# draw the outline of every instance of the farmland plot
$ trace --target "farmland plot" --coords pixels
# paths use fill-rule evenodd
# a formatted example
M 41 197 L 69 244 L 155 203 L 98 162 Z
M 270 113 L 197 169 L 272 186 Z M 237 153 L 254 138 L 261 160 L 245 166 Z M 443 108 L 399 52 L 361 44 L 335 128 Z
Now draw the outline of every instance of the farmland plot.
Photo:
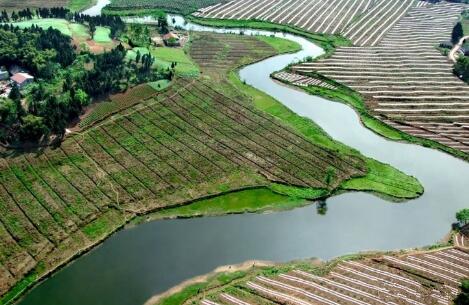
M 390 304 L 413 305 L 426 305 L 430 304 L 449 305 L 458 292 L 459 284 L 463 278 L 469 276 L 469 254 L 455 248 L 426 252 L 396 256 L 376 256 L 354 260 L 340 260 L 327 267 L 308 266 L 308 264 L 287 266 L 281 272 L 253 272 L 235 284 L 229 284 L 224 287 L 201 292 L 196 298 L 200 298 L 198 303 L 206 305 L 240 305 L 275 304 L 308 305 L 312 304 L 331 305 L 383 305 Z
M 432 5 L 412 8 L 400 21 L 393 26 L 375 47 L 339 47 L 330 58 L 294 66 L 293 70 L 300 74 L 318 73 L 343 84 L 363 94 L 368 107 L 374 115 L 394 127 L 410 134 L 432 140 L 465 152 L 469 152 L 469 87 L 452 74 L 453 65 L 434 48 L 440 42 L 449 40 L 452 28 L 464 6 L 460 4 L 442 2 Z
M 243 20 L 258 20 L 289 25 L 311 32 L 334 34 L 342 34 L 358 45 L 372 45 L 377 43 L 384 33 L 406 13 L 409 9 L 418 3 L 414 0 L 395 0 L 391 1 L 383 0 L 374 1 L 370 0 L 268 0 L 235 0 L 222 5 L 216 5 L 199 10 L 193 15 L 198 17 Z
M 225 190 L 266 184 L 270 181 L 291 185 L 318 188 L 335 188 L 344 180 L 356 176 L 363 176 L 366 172 L 364 161 L 358 157 L 342 155 L 311 143 L 271 117 L 254 109 L 246 100 L 228 98 L 214 89 L 212 85 L 199 81 L 181 80 L 170 89 L 155 96 L 145 87 L 116 97 L 116 105 L 123 105 L 120 112 L 80 133 L 69 136 L 60 147 L 39 152 L 3 156 L 0 160 L 0 281 L 0 295 L 4 293 L 27 273 L 39 267 L 50 270 L 74 256 L 79 250 L 90 246 L 114 230 L 135 214 L 182 203 Z M 334 168 L 337 177 L 332 183 L 326 182 L 326 170 Z M 142 102 L 133 106 L 130 97 L 145 98 Z
M 276 54 L 276 50 L 268 44 L 261 41 L 255 37 L 247 36 L 239 38 L 239 35 L 232 35 L 208 33 L 195 33 L 192 38 L 192 42 L 190 50 L 190 54 L 192 58 L 201 68 L 205 73 L 209 73 L 213 76 L 218 75 L 224 75 L 233 68 L 240 66 L 247 62 L 250 62 Z

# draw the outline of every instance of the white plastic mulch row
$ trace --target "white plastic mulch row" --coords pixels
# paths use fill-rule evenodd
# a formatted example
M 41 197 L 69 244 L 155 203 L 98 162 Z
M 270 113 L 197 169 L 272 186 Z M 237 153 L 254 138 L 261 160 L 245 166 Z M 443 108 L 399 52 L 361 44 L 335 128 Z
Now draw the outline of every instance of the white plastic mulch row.
M 228 301 L 229 302 L 236 305 L 252 305 L 248 303 L 230 295 L 226 293 L 221 293 L 220 295 L 220 299 L 221 298 Z

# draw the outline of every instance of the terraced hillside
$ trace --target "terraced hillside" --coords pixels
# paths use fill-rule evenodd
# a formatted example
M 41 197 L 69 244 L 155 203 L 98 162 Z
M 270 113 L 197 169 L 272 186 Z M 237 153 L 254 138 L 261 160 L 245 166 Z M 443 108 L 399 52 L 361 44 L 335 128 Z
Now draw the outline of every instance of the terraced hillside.
M 376 45 L 390 28 L 403 17 L 409 9 L 417 5 L 421 6 L 417 0 L 355 0 L 351 1 L 345 0 L 234 0 L 223 5 L 220 4 L 198 10 L 193 16 L 207 18 L 243 20 L 257 20 L 288 25 L 299 28 L 309 32 L 333 34 L 340 34 L 348 38 L 356 45 Z
M 58 147 L 31 152 L 0 151 L 0 302 L 13 299 L 27 287 L 46 274 L 96 244 L 137 215 L 193 202 L 198 199 L 248 187 L 273 186 L 282 192 L 294 191 L 296 197 L 314 198 L 328 194 L 333 190 L 368 190 L 402 198 L 413 198 L 422 194 L 423 189 L 417 180 L 391 167 L 365 157 L 328 137 L 320 128 L 275 105 L 276 101 L 268 100 L 270 109 L 301 122 L 301 126 L 308 134 L 257 107 L 246 91 L 253 89 L 235 87 L 227 82 L 233 70 L 220 69 L 217 61 L 199 54 L 198 60 L 212 63 L 201 69 L 204 75 L 202 79 L 178 79 L 169 88 L 158 92 L 146 85 L 135 87 L 96 108 Z M 207 36 L 201 32 L 201 38 L 218 51 L 206 52 L 224 60 L 227 68 L 233 69 L 240 65 L 291 49 L 277 39 L 227 35 L 225 42 L 221 35 Z M 235 56 L 232 51 L 254 43 L 253 39 L 257 39 L 257 48 L 243 57 Z M 195 40 L 192 46 L 195 55 L 202 42 Z
M 363 160 L 351 156 L 347 158 L 311 143 L 267 115 L 255 110 L 243 101 L 229 99 L 201 81 L 181 81 L 173 90 L 149 99 L 79 134 L 71 136 L 55 149 L 46 149 L 38 153 L 29 153 L 7 156 L 0 160 L 0 272 L 0 294 L 4 293 L 24 275 L 39 266 L 48 269 L 74 255 L 82 248 L 95 242 L 106 233 L 123 224 L 124 219 L 133 215 L 185 202 L 226 190 L 265 184 L 269 181 L 305 187 L 322 188 L 336 187 L 346 178 L 364 175 L 366 170 Z M 326 183 L 327 168 L 334 168 L 338 176 L 332 184 Z
M 411 305 L 452 304 L 452 299 L 457 295 L 460 281 L 469 276 L 469 253 L 455 248 L 449 248 L 444 250 L 421 252 L 403 255 L 386 255 L 357 259 L 340 259 L 328 264 L 308 263 L 299 263 L 251 271 L 244 275 L 240 273 L 232 275 L 233 279 L 231 283 L 217 286 L 211 282 L 190 298 L 180 295 L 182 300 L 179 304 L 226 305 L 262 305 L 273 304 L 306 305 L 316 304 L 325 305 L 381 305 L 390 304 Z M 229 278 L 228 274 L 223 278 Z M 162 304 L 164 300 L 157 304 Z
M 376 46 L 354 47 L 339 47 L 330 58 L 296 65 L 292 69 L 295 73 L 314 78 L 314 73 L 318 73 L 345 85 L 363 94 L 367 105 L 374 115 L 390 125 L 413 135 L 433 140 L 464 152 L 469 152 L 469 87 L 452 74 L 452 64 L 447 58 L 443 57 L 435 47 L 439 42 L 449 40 L 452 28 L 464 6 L 459 4 L 442 2 L 437 4 L 421 6 L 413 8 L 393 26 Z
M 203 71 L 214 77 L 218 75 L 224 76 L 232 69 L 247 63 L 271 56 L 278 53 L 273 47 L 260 40 L 264 37 L 253 37 L 247 36 L 240 39 L 239 35 L 232 35 L 209 33 L 194 33 L 192 39 L 190 54 L 193 60 L 197 62 Z

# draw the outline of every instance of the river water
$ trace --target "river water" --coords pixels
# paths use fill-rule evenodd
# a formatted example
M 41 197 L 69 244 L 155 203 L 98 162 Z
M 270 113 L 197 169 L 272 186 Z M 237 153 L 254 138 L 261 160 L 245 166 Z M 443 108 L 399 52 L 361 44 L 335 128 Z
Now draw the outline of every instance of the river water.
M 323 50 L 301 37 L 276 33 L 275 35 L 296 41 L 304 48 L 299 53 L 277 56 L 246 67 L 240 71 L 240 76 L 249 84 L 273 96 L 298 114 L 312 119 L 334 138 L 360 151 L 364 154 L 390 164 L 409 174 L 416 176 L 425 187 L 425 193 L 420 198 L 403 203 L 391 203 L 370 194 L 359 192 L 347 193 L 327 199 L 328 210 L 325 216 L 318 215 L 314 205 L 289 211 L 270 214 L 248 214 L 180 220 L 155 221 L 120 231 L 112 236 L 101 245 L 43 282 L 24 297 L 20 305 L 139 305 L 153 295 L 161 292 L 187 279 L 210 271 L 218 266 L 237 263 L 253 259 L 283 262 L 295 259 L 315 257 L 326 259 L 350 253 L 369 250 L 389 250 L 424 246 L 437 242 L 448 232 L 456 211 L 469 205 L 469 164 L 441 152 L 414 145 L 389 141 L 375 134 L 362 126 L 356 113 L 347 106 L 310 95 L 270 80 L 270 73 L 281 69 L 290 63 L 308 56 L 319 56 Z M 177 24 L 196 30 L 225 31 L 184 23 L 180 17 L 175 17 Z M 245 36 L 256 33 L 267 35 L 275 33 L 243 30 Z

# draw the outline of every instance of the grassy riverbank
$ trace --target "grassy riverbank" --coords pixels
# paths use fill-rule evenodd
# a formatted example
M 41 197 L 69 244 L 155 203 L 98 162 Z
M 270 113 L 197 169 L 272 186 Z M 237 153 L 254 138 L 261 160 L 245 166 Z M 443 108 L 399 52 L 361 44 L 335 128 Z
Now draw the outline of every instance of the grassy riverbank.
M 261 294 L 248 283 L 258 282 L 260 278 L 277 280 L 286 275 L 298 277 L 312 275 L 317 280 L 307 279 L 313 283 L 320 278 L 325 278 L 330 281 L 337 281 L 329 275 L 333 272 L 340 275 L 338 265 L 349 266 L 347 262 L 359 263 L 366 266 L 392 272 L 398 276 L 414 279 L 414 285 L 419 284 L 426 293 L 437 290 L 445 291 L 444 287 L 435 276 L 423 277 L 421 273 L 412 269 L 399 269 L 383 260 L 383 256 L 392 256 L 402 258 L 409 256 L 422 257 L 427 254 L 448 250 L 450 245 L 439 245 L 413 250 L 390 252 L 375 252 L 352 254 L 339 257 L 326 262 L 312 259 L 279 264 L 253 261 L 238 265 L 226 266 L 218 268 L 213 272 L 187 281 L 162 294 L 150 298 L 144 305 L 174 305 L 201 304 L 202 300 L 207 300 L 222 304 L 227 304 L 225 296 L 227 295 L 255 305 L 268 304 L 272 301 L 276 303 L 278 299 L 272 299 L 269 295 Z M 282 282 L 298 288 L 304 288 L 301 284 L 290 282 Z M 292 296 L 302 298 L 301 293 L 295 295 L 287 290 L 283 292 Z M 360 293 L 357 289 L 362 289 L 356 286 L 352 293 Z M 327 285 L 329 289 L 336 289 L 336 287 Z M 311 286 L 310 289 L 319 288 L 320 286 Z M 375 272 L 374 276 L 379 278 L 381 276 Z M 457 283 L 452 285 L 457 287 Z
M 321 75 L 313 73 L 308 74 L 316 78 L 322 79 L 329 83 L 334 85 L 337 89 L 333 90 L 318 86 L 298 87 L 298 88 L 311 94 L 323 97 L 327 99 L 343 103 L 350 106 L 359 114 L 361 121 L 365 127 L 386 138 L 396 141 L 401 141 L 416 144 L 435 149 L 445 152 L 464 160 L 469 161 L 469 155 L 463 152 L 444 145 L 432 140 L 416 137 L 401 131 L 390 126 L 378 119 L 372 116 L 365 104 L 363 97 L 357 92 L 343 85 Z M 292 85 L 290 83 L 283 81 L 284 83 Z
M 380 162 L 373 159 L 364 157 L 356 150 L 334 140 L 315 123 L 312 120 L 299 116 L 282 104 L 268 95 L 250 86 L 243 83 L 239 78 L 237 72 L 231 71 L 228 76 L 228 79 L 232 85 L 240 91 L 248 95 L 252 100 L 256 108 L 276 117 L 300 133 L 312 142 L 319 144 L 332 150 L 340 152 L 343 156 L 352 155 L 366 159 L 368 170 L 368 174 L 364 177 L 354 178 L 343 183 L 336 191 L 345 190 L 370 191 L 401 199 L 417 197 L 423 193 L 423 187 L 416 179 L 405 174 L 389 165 Z
M 272 38 L 260 39 L 251 36 L 213 35 L 191 42 L 191 59 L 198 63 L 203 73 L 200 79 L 187 78 L 175 80 L 169 88 L 160 92 L 149 92 L 145 85 L 119 96 L 128 105 L 84 129 L 68 135 L 59 147 L 38 152 L 3 153 L 0 171 L 0 185 L 5 191 L 1 192 L 0 211 L 0 265 L 15 271 L 0 273 L 3 291 L 10 290 L 0 299 L 0 304 L 8 304 L 36 282 L 101 242 L 131 219 L 151 212 L 168 210 L 171 217 L 276 210 L 305 205 L 305 198 L 320 198 L 343 189 L 343 182 L 361 180 L 345 187 L 384 193 L 390 196 L 409 198 L 419 196 L 422 188 L 418 181 L 386 165 L 370 166 L 374 161 L 335 141 L 311 120 L 300 117 L 266 94 L 242 83 L 234 72 L 241 66 L 284 52 L 297 51 L 298 45 Z M 212 201 L 199 201 L 254 186 L 264 186 L 293 198 L 268 193 L 261 202 L 247 196 L 241 199 L 216 198 Z M 207 45 L 216 49 L 212 58 L 205 52 Z M 374 170 L 378 171 L 376 181 L 366 179 Z M 404 192 L 394 185 L 413 185 Z M 250 51 L 241 56 L 237 48 Z
M 185 17 L 187 20 L 197 24 L 215 27 L 230 28 L 237 28 L 256 29 L 277 32 L 282 32 L 294 34 L 308 39 L 319 45 L 324 49 L 325 53 L 323 56 L 327 56 L 333 52 L 336 47 L 343 46 L 351 46 L 351 42 L 347 39 L 341 36 L 336 35 L 312 33 L 305 31 L 302 29 L 288 25 L 278 24 L 266 21 L 248 20 L 215 19 L 200 18 L 190 15 Z

